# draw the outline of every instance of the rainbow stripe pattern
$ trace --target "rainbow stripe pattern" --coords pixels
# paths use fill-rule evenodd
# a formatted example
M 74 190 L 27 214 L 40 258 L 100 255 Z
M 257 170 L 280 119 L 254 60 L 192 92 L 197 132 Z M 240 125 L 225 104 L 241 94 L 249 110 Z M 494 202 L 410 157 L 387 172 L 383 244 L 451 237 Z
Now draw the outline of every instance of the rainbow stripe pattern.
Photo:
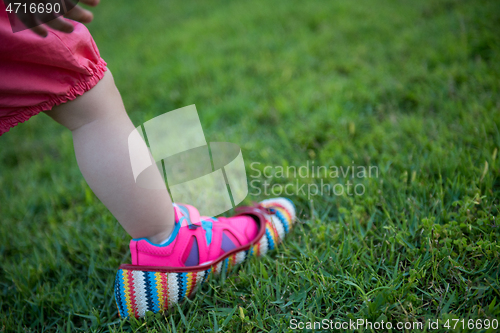
M 161 266 L 157 269 L 141 267 L 128 265 L 124 268 L 120 267 L 115 278 L 115 299 L 120 317 L 143 317 L 149 311 L 155 313 L 164 312 L 194 295 L 211 276 L 218 275 L 224 271 L 228 273 L 234 270 L 236 266 L 251 258 L 265 255 L 269 250 L 273 250 L 284 238 L 286 234 L 290 232 L 295 219 L 295 209 L 290 201 L 283 202 L 270 199 L 259 203 L 263 207 L 269 210 L 270 214 L 263 214 L 265 218 L 265 231 L 259 239 L 247 249 L 232 254 L 212 264 L 209 268 L 205 265 L 198 270 L 193 270 L 185 272 L 179 272 L 161 271 Z

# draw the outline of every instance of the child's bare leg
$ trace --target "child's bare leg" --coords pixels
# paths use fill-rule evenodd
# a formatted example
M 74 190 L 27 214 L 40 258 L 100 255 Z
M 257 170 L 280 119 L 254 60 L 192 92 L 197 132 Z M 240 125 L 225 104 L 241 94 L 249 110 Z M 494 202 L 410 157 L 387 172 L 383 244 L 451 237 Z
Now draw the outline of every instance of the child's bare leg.
M 134 238 L 145 237 L 155 243 L 161 242 L 167 239 L 174 227 L 174 213 L 172 203 L 167 190 L 158 170 L 154 171 L 153 180 L 158 182 L 164 189 L 159 190 L 145 189 L 137 186 L 134 180 L 129 154 L 128 141 L 128 136 L 135 128 L 125 111 L 121 97 L 114 83 L 111 73 L 107 71 L 103 79 L 93 88 L 81 96 L 72 101 L 55 107 L 45 113 L 72 131 L 76 158 L 81 171 L 88 184 L 96 195 L 113 214 L 128 233 Z

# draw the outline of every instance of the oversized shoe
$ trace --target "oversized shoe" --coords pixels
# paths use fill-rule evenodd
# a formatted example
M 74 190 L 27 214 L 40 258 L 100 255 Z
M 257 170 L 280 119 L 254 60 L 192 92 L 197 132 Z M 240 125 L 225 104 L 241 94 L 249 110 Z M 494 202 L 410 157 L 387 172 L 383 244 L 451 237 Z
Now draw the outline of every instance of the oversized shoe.
M 254 239 L 247 244 L 235 248 L 209 263 L 187 267 L 148 266 L 125 264 L 120 265 L 115 280 L 115 298 L 119 314 L 123 319 L 130 316 L 142 317 L 149 311 L 156 313 L 165 311 L 189 297 L 193 296 L 212 273 L 216 275 L 224 271 L 229 272 L 237 265 L 254 256 L 261 256 L 266 254 L 268 250 L 274 249 L 290 231 L 295 221 L 295 208 L 292 202 L 285 198 L 275 198 L 262 201 L 258 205 L 250 207 L 238 207 L 236 216 L 248 215 L 254 218 L 258 225 L 258 232 Z

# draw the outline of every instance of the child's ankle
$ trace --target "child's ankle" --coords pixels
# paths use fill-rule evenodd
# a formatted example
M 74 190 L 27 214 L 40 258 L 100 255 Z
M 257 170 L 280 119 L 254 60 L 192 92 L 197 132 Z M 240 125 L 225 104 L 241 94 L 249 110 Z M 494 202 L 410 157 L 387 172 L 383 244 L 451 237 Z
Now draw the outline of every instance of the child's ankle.
M 165 230 L 147 238 L 151 243 L 160 245 L 161 244 L 162 244 L 169 240 L 173 232 L 174 228 L 173 226 L 169 226 L 167 230 Z

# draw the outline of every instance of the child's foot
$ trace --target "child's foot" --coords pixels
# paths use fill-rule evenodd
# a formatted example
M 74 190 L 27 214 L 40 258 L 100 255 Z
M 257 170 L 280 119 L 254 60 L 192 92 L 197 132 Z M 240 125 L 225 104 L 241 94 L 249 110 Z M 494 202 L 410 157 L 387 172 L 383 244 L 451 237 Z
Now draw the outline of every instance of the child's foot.
M 215 219 L 200 217 L 198 212 L 194 207 L 186 205 L 175 205 L 176 223 L 172 238 L 162 245 L 155 245 L 144 239 L 131 240 L 132 265 L 126 264 L 121 265 L 117 273 L 115 283 L 115 298 L 121 317 L 143 317 L 148 310 L 156 313 L 166 311 L 194 294 L 212 273 L 217 274 L 230 271 L 234 265 L 238 264 L 251 257 L 264 255 L 269 249 L 274 249 L 291 229 L 295 219 L 295 209 L 292 202 L 283 198 L 264 200 L 256 206 L 237 208 L 237 215 L 233 217 Z
M 260 227 L 261 221 L 256 217 L 247 212 L 230 218 L 221 217 L 217 219 L 201 216 L 196 208 L 190 205 L 174 204 L 176 225 L 171 236 L 164 244 L 154 244 L 146 239 L 133 239 L 130 243 L 130 247 L 132 259 L 132 265 L 174 267 L 188 267 L 204 265 L 214 262 L 230 253 L 237 252 L 257 239 L 260 235 L 268 231 L 264 226 Z M 262 209 L 271 209 L 271 214 L 284 221 L 292 221 L 295 217 L 295 210 L 291 201 L 283 198 L 265 200 L 259 204 Z M 289 226 L 285 223 L 279 223 L 280 227 L 274 229 L 279 242 L 283 238 Z M 272 244 L 268 245 L 273 248 Z M 288 214 L 285 218 L 284 214 Z
M 230 218 L 222 217 L 218 219 L 200 216 L 198 210 L 192 206 L 181 204 L 174 204 L 175 216 L 175 225 L 173 233 L 164 244 L 154 244 L 146 239 L 133 239 L 130 244 L 133 265 L 180 267 L 198 266 L 209 263 L 223 256 L 234 249 L 249 244 L 257 235 L 259 229 L 256 220 L 247 215 L 237 216 Z

